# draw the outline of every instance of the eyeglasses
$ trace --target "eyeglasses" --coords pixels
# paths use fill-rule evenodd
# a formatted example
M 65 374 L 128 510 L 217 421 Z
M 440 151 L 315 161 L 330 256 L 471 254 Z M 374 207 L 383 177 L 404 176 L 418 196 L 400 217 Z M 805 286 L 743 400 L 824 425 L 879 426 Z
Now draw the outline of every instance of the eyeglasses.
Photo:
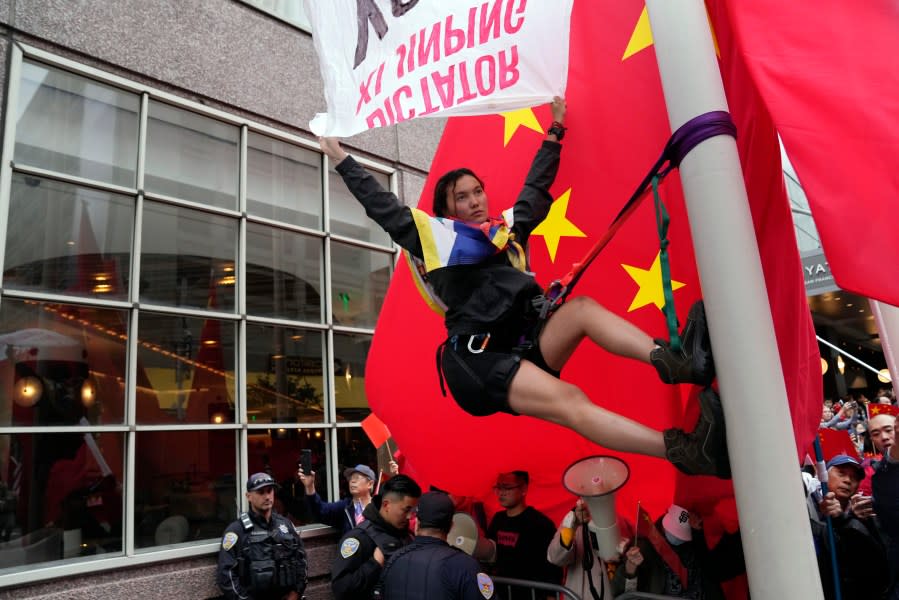
M 494 493 L 499 493 L 508 491 L 512 491 L 522 487 L 521 484 L 506 484 L 504 485 L 496 485 L 492 487 Z

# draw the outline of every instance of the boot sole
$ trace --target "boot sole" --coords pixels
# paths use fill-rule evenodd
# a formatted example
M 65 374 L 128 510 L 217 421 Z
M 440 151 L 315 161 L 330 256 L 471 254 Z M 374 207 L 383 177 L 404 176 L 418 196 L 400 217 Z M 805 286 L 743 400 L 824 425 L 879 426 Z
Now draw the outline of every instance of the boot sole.
M 713 381 L 715 374 L 714 362 L 705 310 L 703 300 L 698 300 L 690 309 L 682 337 L 685 347 L 689 344 L 688 350 L 692 357 L 692 371 L 694 375 L 694 383 L 698 385 L 708 385 Z

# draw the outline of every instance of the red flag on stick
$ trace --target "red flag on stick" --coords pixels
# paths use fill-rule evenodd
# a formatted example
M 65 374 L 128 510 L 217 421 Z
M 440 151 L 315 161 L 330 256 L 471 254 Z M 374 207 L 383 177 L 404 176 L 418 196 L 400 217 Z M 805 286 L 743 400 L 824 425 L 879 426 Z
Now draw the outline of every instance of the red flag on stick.
M 390 437 L 390 433 L 386 425 L 373 413 L 372 413 L 361 422 L 362 429 L 370 440 L 375 448 L 377 448 L 384 444 Z

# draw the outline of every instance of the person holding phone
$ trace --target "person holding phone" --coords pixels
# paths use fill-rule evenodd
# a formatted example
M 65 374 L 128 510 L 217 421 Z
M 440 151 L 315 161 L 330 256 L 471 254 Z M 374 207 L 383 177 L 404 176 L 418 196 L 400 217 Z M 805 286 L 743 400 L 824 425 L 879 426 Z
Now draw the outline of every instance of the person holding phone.
M 857 494 L 859 484 L 866 474 L 856 457 L 838 454 L 827 462 L 829 492 L 823 496 L 819 487 L 813 487 L 808 497 L 808 509 L 825 599 L 829 600 L 836 597 L 831 568 L 831 546 L 825 519 L 829 516 L 833 527 L 834 541 L 842 596 L 844 600 L 868 600 L 881 597 L 889 584 L 889 568 L 885 543 L 873 513 L 871 498 Z
M 354 467 L 346 469 L 343 474 L 349 485 L 350 496 L 335 502 L 324 502 L 315 489 L 315 472 L 311 468 L 307 471 L 300 465 L 297 472 L 298 479 L 303 483 L 305 490 L 305 501 L 314 519 L 337 529 L 342 535 L 358 525 L 363 519 L 364 510 L 372 500 L 374 483 L 376 479 L 374 471 L 366 465 L 360 463 Z

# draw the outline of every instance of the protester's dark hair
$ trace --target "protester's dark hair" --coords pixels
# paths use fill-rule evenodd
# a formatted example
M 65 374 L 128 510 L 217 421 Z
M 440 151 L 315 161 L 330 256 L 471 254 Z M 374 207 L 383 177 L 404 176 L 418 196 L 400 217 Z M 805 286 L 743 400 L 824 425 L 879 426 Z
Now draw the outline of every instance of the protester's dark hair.
M 454 190 L 456 182 L 462 177 L 467 175 L 475 178 L 483 189 L 484 187 L 483 181 L 471 170 L 467 168 L 459 168 L 450 171 L 441 176 L 437 182 L 434 189 L 434 196 L 432 208 L 434 215 L 438 217 L 445 217 L 447 206 L 447 193 Z
M 528 471 L 518 470 L 510 472 L 515 476 L 518 481 L 525 485 L 529 485 L 529 475 Z
M 404 497 L 418 498 L 422 495 L 422 491 L 419 485 L 409 476 L 402 474 L 398 474 L 389 479 L 381 488 L 381 493 L 382 497 L 391 496 L 391 500 L 398 500 Z

